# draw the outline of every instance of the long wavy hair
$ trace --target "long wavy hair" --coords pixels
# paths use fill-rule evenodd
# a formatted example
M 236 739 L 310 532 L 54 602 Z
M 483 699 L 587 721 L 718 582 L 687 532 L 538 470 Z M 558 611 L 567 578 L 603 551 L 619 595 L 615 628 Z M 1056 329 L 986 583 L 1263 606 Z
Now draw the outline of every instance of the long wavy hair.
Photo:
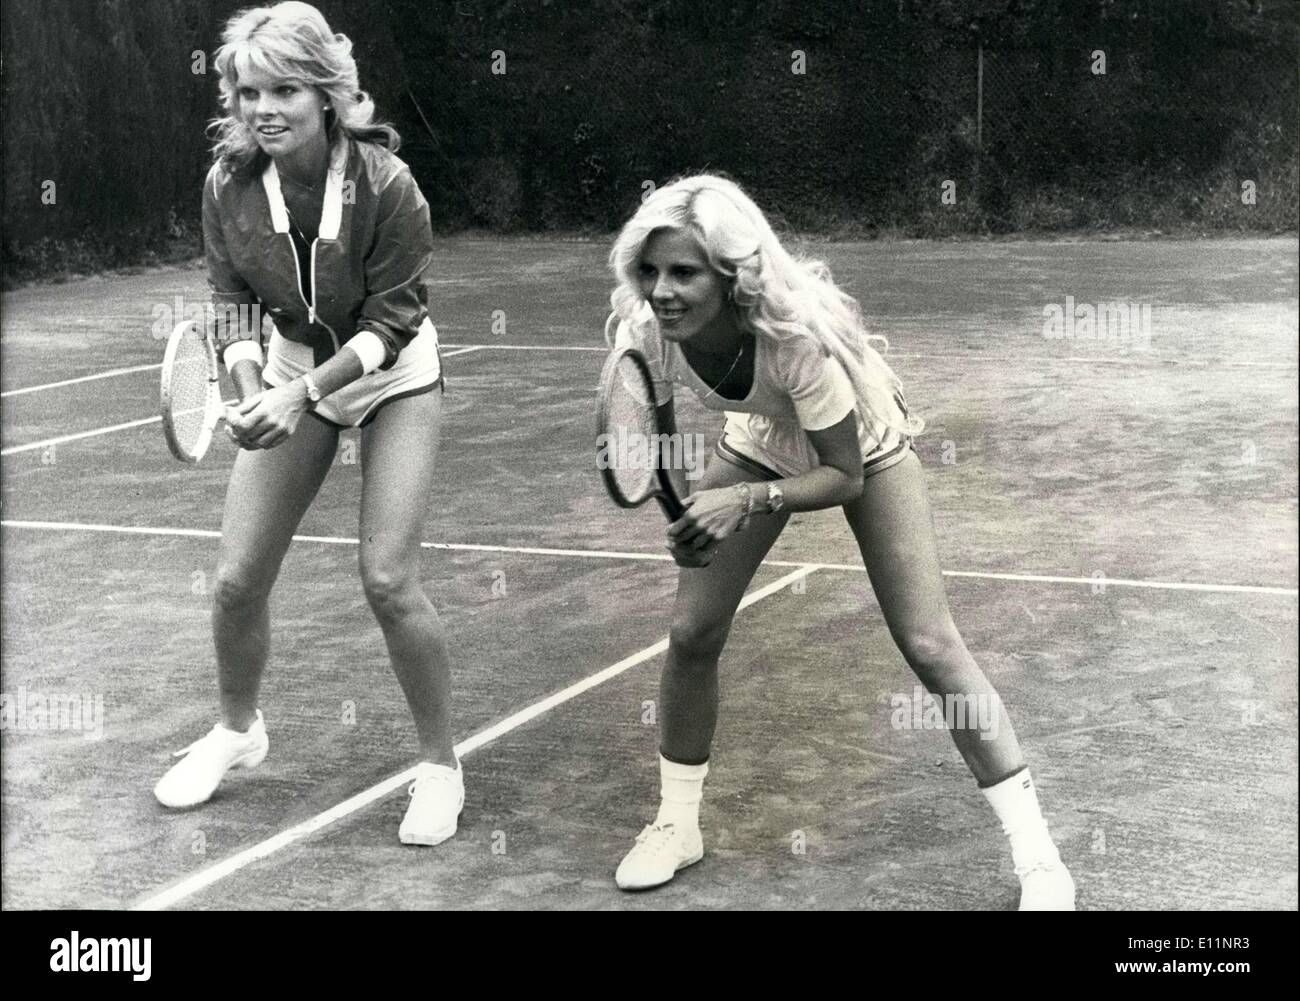
M 653 193 L 622 228 L 609 255 L 609 264 L 619 284 L 610 295 L 614 313 L 633 328 L 650 326 L 657 332 L 658 323 L 640 290 L 638 270 L 645 241 L 659 229 L 681 229 L 697 239 L 710 266 L 729 283 L 738 323 L 756 335 L 777 341 L 812 334 L 825 353 L 839 361 L 853 384 L 865 426 L 872 431 L 875 420 L 904 435 L 917 435 L 925 428 L 921 418 L 906 415 L 894 398 L 902 384 L 880 354 L 889 347 L 885 337 L 868 333 L 858 302 L 835 285 L 828 267 L 822 261 L 793 257 L 782 245 L 762 212 L 737 184 L 720 176 L 703 174 L 681 178 Z
M 390 124 L 374 122 L 375 106 L 367 94 L 359 89 L 358 72 L 348 36 L 332 32 L 323 15 L 312 5 L 292 0 L 272 6 L 241 10 L 228 21 L 222 36 L 222 44 L 213 58 L 219 78 L 220 102 L 225 115 L 210 122 L 209 132 L 214 138 L 213 157 L 235 176 L 248 177 L 259 175 L 269 160 L 240 114 L 238 64 L 244 59 L 274 77 L 298 79 L 320 91 L 328 100 L 329 109 L 325 113 L 326 136 L 331 149 L 341 134 L 383 146 L 394 153 L 400 145 L 400 136 Z

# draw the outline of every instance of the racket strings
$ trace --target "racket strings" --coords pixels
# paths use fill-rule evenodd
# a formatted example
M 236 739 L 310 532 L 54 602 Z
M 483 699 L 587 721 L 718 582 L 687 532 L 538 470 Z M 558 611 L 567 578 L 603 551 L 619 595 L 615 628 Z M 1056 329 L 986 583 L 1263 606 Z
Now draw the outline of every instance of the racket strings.
M 648 497 L 656 486 L 656 471 L 658 464 L 658 424 L 652 389 L 646 382 L 642 370 L 629 358 L 623 357 L 612 372 L 606 386 L 606 404 L 604 434 L 605 456 L 609 471 L 618 489 L 629 502 L 636 503 Z
M 210 389 L 208 359 L 205 340 L 196 330 L 183 336 L 178 344 L 171 371 L 170 386 L 172 429 L 178 444 L 187 452 L 194 452 L 205 432 L 207 407 Z

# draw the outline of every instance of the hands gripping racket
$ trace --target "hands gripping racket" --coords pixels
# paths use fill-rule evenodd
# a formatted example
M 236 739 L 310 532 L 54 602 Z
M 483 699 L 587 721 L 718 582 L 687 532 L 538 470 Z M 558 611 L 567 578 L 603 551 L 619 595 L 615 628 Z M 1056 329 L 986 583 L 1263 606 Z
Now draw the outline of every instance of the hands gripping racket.
M 215 428 L 224 413 L 219 387 L 219 372 L 215 349 L 210 334 L 197 322 L 190 320 L 179 323 L 170 335 L 163 359 L 161 377 L 161 402 L 162 424 L 169 448 L 177 459 L 189 463 L 197 463 L 207 451 Z
M 616 349 L 609 356 L 602 371 L 598 402 L 597 429 L 598 464 L 610 496 L 620 507 L 635 508 L 654 496 L 671 523 L 680 520 L 685 510 L 661 459 L 664 429 L 660 427 L 650 373 L 643 355 L 634 349 Z

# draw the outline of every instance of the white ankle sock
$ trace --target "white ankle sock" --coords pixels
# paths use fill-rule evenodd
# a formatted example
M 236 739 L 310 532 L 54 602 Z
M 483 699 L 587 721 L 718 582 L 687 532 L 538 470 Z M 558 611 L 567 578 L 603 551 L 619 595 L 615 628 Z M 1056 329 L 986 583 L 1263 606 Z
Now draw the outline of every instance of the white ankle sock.
M 699 808 L 702 797 L 703 783 L 708 770 L 708 764 L 686 765 L 670 761 L 660 755 L 661 788 L 661 802 L 655 825 L 673 824 L 679 826 L 699 827 Z
M 1040 863 L 1059 864 L 1059 854 L 1041 814 L 1031 774 L 1027 767 L 1004 780 L 982 790 L 999 819 L 1010 842 L 1014 866 L 1019 869 Z

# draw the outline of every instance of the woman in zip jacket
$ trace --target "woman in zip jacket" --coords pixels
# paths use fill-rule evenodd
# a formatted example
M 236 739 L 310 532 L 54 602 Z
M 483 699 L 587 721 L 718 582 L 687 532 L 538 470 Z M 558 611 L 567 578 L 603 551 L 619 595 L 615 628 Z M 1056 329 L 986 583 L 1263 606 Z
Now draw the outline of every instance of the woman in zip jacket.
M 437 337 L 424 300 L 433 246 L 428 207 L 407 166 L 393 154 L 400 140 L 392 127 L 374 122 L 374 105 L 360 89 L 351 43 L 307 3 L 289 2 L 241 12 L 228 21 L 215 61 L 224 115 L 215 122 L 214 164 L 203 185 L 202 218 L 217 340 L 241 401 L 226 412 L 228 432 L 239 445 L 227 492 L 213 614 L 221 719 L 157 784 L 154 794 L 168 808 L 192 807 L 210 798 L 229 768 L 257 766 L 269 747 L 257 693 L 269 650 L 268 597 L 295 530 L 330 468 L 342 428 L 361 427 L 362 489 L 359 532 L 361 580 L 415 721 L 421 751 L 412 798 L 398 834 L 403 843 L 433 845 L 453 836 L 465 796 L 449 720 L 450 672 L 442 625 L 419 580 L 420 541 L 439 439 L 443 381 Z M 261 319 L 274 323 L 264 365 L 260 340 Z

